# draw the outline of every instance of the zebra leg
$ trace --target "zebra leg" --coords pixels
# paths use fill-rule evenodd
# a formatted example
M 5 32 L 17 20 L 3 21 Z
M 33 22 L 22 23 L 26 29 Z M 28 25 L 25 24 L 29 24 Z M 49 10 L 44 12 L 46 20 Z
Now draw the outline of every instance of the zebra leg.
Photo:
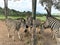
M 13 35 L 12 37 L 13 41 L 15 41 L 15 37 Z
M 8 31 L 8 38 L 10 38 L 10 35 Z
M 44 28 L 42 24 L 40 26 L 40 33 L 42 34 L 43 33 L 45 28 Z
M 60 38 L 56 37 L 56 39 L 57 45 L 60 45 Z
M 55 39 L 55 35 L 53 33 L 52 37 L 53 41 Z
M 10 28 L 8 28 L 8 38 L 10 38 L 11 37 L 9 31 L 10 33 Z
M 18 31 L 18 36 L 19 40 L 24 41 L 22 40 L 23 36 L 21 32 L 21 35 Z
M 52 38 L 54 41 L 55 38 L 54 31 L 52 31 Z
M 60 38 L 59 37 L 55 35 L 55 40 L 56 38 L 57 45 L 60 45 Z
M 18 38 L 21 39 L 20 34 L 18 31 Z
M 58 33 L 56 37 L 57 45 L 60 45 L 60 28 L 59 28 L 57 33 Z
M 12 33 L 14 33 L 12 37 L 13 41 L 15 41 L 15 29 L 14 32 Z

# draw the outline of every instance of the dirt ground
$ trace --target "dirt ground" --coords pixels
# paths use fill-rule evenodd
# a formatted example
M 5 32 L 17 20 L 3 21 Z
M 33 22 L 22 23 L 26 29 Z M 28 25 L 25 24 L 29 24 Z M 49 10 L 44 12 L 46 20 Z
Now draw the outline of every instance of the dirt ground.
M 14 41 L 10 38 L 8 38 L 7 34 L 8 36 L 8 31 L 4 21 L 1 21 L 0 19 L 0 45 L 29 45 L 30 43 L 30 37 L 27 36 L 23 38 L 25 40 L 22 40 L 22 41 L 18 39 L 17 33 L 15 33 L 15 37 L 16 41 Z M 37 45 L 56 45 L 56 40 L 54 39 L 53 41 L 52 37 L 51 30 L 49 27 L 47 30 L 46 28 L 42 34 L 38 33 L 37 35 Z M 23 30 L 22 28 L 20 32 L 23 32 Z M 38 32 L 38 28 L 37 31 Z M 12 34 L 12 33 L 11 32 L 11 34 Z

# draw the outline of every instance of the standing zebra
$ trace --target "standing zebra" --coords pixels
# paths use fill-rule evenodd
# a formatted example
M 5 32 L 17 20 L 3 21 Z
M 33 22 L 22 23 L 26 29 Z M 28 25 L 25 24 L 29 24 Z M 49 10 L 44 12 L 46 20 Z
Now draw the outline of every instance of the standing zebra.
M 13 32 L 13 40 L 15 40 L 14 37 L 15 39 L 14 35 L 16 30 L 18 32 L 18 36 L 20 40 L 21 38 L 19 32 L 20 26 L 21 28 L 21 23 L 25 24 L 24 23 L 23 20 L 24 22 L 24 20 L 20 18 L 21 19 L 14 20 L 10 18 L 7 18 L 5 21 L 8 31 L 8 37 L 10 37 L 10 33 L 9 33 L 11 29 Z
M 33 29 L 33 25 L 35 22 L 36 29 L 36 31 L 38 27 L 39 29 L 40 30 L 41 25 L 40 27 L 41 24 L 41 20 L 38 19 L 37 18 L 33 24 L 33 20 L 34 20 L 32 16 L 28 16 L 26 20 L 26 25 L 27 29 L 29 26 L 31 31 Z
M 55 37 L 56 40 L 58 45 L 60 45 L 58 44 L 57 38 L 60 38 L 60 20 L 57 19 L 49 14 L 49 11 L 46 9 L 49 15 L 46 16 L 47 19 L 46 22 L 43 25 L 44 28 L 50 27 L 53 33 L 53 39 Z M 49 15 L 50 15 L 50 16 Z

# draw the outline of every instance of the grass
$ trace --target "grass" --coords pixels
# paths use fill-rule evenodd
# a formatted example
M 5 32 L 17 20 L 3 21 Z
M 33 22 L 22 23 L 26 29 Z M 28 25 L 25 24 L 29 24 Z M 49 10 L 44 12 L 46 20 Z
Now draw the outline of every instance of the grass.
M 44 16 L 40 17 L 38 17 L 36 18 L 42 20 L 40 21 L 45 21 L 46 19 L 46 17 Z
M 19 16 L 8 16 L 8 18 L 17 19 L 18 18 L 22 18 Z M 43 17 L 37 17 L 37 19 L 39 19 L 43 21 L 47 20 L 46 19 L 45 16 L 41 16 Z M 5 19 L 5 16 L 4 15 L 0 15 L 0 19 Z M 26 20 L 26 17 L 22 17 L 25 18 Z
M 55 17 L 58 19 L 60 19 L 60 17 Z
M 2 15 L 0 15 L 0 19 L 4 19 L 6 18 Z
M 39 16 L 38 18 L 38 16 L 35 18 L 42 20 L 40 21 L 45 21 L 46 19 L 46 17 L 44 16 Z M 8 18 L 17 19 L 18 18 L 22 18 L 19 16 L 8 16 Z M 5 16 L 4 15 L 0 15 L 0 19 L 5 19 Z M 60 17 L 55 17 L 58 19 L 60 19 Z M 25 18 L 26 20 L 26 17 L 22 17 Z
M 22 18 L 19 16 L 8 16 L 8 18 L 17 19 L 18 18 Z M 5 19 L 5 16 L 4 15 L 0 15 L 0 19 Z M 25 18 L 24 16 L 23 18 Z

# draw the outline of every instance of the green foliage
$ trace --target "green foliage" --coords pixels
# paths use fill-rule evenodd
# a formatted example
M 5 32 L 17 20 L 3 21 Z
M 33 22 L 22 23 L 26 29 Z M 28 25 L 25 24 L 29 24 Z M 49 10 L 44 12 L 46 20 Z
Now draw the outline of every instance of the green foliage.
M 29 11 L 25 12 L 27 11 L 22 12 L 11 9 L 8 9 L 9 13 L 8 18 L 17 19 L 17 18 L 21 18 L 22 17 L 26 19 L 27 16 L 32 15 L 32 12 Z M 44 17 L 48 14 L 44 14 L 36 13 L 36 18 L 42 20 L 40 21 L 45 21 L 46 19 L 46 17 Z M 4 10 L 5 9 L 0 8 L 0 19 L 5 19 Z M 60 19 L 60 16 L 56 15 L 52 15 L 54 16 L 59 19 Z
M 29 11 L 25 12 L 26 11 L 23 12 L 17 11 L 13 9 L 8 9 L 8 16 L 19 16 L 24 17 L 28 15 L 31 15 L 32 12 Z M 4 8 L 3 10 L 0 6 L 0 15 L 4 15 Z
M 0 7 L 0 15 L 3 15 L 4 13 L 4 11 L 2 10 L 5 10 Z
M 42 22 L 46 21 L 46 16 L 42 15 L 44 16 L 37 16 L 36 18 L 42 21 Z M 18 18 L 22 18 L 18 16 L 8 16 L 8 18 L 17 19 Z M 5 19 L 5 16 L 4 15 L 0 15 L 0 19 Z M 60 19 L 60 17 L 55 17 L 58 19 Z M 26 19 L 26 15 L 25 17 L 22 17 Z
M 37 19 L 41 20 L 42 22 L 46 21 L 46 16 L 40 16 L 38 17 L 37 15 Z

